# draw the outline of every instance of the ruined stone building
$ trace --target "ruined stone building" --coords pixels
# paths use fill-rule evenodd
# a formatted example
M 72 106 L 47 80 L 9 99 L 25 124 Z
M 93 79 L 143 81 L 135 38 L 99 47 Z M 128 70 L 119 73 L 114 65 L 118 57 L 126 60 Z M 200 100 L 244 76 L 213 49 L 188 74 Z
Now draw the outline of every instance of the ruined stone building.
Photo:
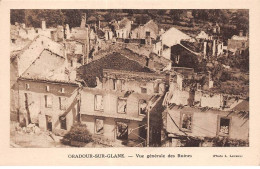
M 22 38 L 32 40 L 39 35 L 45 36 L 50 38 L 54 40 L 55 41 L 62 41 L 64 37 L 64 33 L 63 26 L 60 25 L 55 28 L 49 27 L 46 26 L 46 21 L 44 20 L 41 21 L 41 26 L 40 28 L 26 27 L 27 26 L 23 23 L 19 24 L 17 22 L 14 26 L 16 27 L 17 35 Z
M 175 45 L 180 44 L 181 40 L 193 41 L 193 38 L 192 38 L 179 30 L 173 27 L 172 27 L 160 35 L 160 40 L 157 41 L 154 45 L 154 53 L 159 54 L 157 55 L 162 56 L 166 58 L 167 59 L 171 59 L 171 55 L 172 51 L 171 52 L 171 47 Z
M 164 142 L 164 146 L 217 146 L 213 144 L 214 140 L 219 139 L 229 139 L 231 143 L 248 142 L 249 134 L 249 102 L 247 99 L 223 93 L 214 93 L 200 89 L 195 87 L 194 89 L 190 88 L 185 89 L 183 86 L 184 75 L 174 73 L 171 74 L 172 78 L 171 78 L 169 90 L 166 94 L 164 104 L 166 108 L 163 114 L 163 128 L 165 132 Z
M 64 45 L 55 42 L 44 36 L 38 36 L 28 46 L 18 53 L 13 56 L 11 63 L 11 107 L 11 119 L 20 122 L 21 125 L 25 126 L 31 123 L 37 124 L 42 130 L 47 130 L 55 132 L 60 131 L 68 131 L 73 124 L 77 120 L 77 116 L 79 112 L 79 83 L 75 82 L 76 76 L 76 68 L 75 63 L 71 65 L 67 57 Z
M 248 33 L 245 37 L 243 34 L 243 31 L 240 31 L 239 36 L 235 35 L 232 36 L 231 39 L 228 39 L 228 44 L 227 49 L 232 52 L 235 53 L 237 51 L 241 52 L 249 47 L 249 42 Z
M 114 33 L 117 39 L 118 38 L 122 38 L 124 39 L 129 38 L 130 34 L 132 21 L 131 21 L 127 18 L 123 18 L 122 20 L 118 21 L 114 21 L 112 24 Z
M 157 23 L 156 23 L 152 20 L 149 21 L 143 25 L 139 25 L 139 26 L 131 30 L 130 38 L 133 39 L 148 39 L 146 40 L 156 39 L 159 33 L 159 29 Z M 151 42 L 150 43 L 151 45 Z
M 151 118 L 151 138 L 158 138 L 153 140 L 155 142 L 160 142 L 160 128 L 155 126 L 161 124 L 160 112 L 162 107 L 160 103 L 166 90 L 165 77 L 164 75 L 157 74 L 148 68 L 141 65 L 137 62 L 128 58 L 118 53 L 113 53 L 94 61 L 87 65 L 82 66 L 79 71 L 79 78 L 82 78 L 85 82 L 81 95 L 81 122 L 87 125 L 90 132 L 97 136 L 115 141 L 117 140 L 121 141 L 132 140 L 137 141 L 136 145 L 142 142 L 142 146 L 146 144 L 147 112 L 149 111 Z

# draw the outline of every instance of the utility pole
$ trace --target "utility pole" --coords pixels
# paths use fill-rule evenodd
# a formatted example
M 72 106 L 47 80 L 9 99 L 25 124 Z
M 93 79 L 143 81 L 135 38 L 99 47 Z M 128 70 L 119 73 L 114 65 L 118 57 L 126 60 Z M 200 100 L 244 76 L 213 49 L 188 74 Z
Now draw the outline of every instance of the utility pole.
M 148 110 L 147 113 L 147 147 L 149 147 L 150 133 L 150 110 Z

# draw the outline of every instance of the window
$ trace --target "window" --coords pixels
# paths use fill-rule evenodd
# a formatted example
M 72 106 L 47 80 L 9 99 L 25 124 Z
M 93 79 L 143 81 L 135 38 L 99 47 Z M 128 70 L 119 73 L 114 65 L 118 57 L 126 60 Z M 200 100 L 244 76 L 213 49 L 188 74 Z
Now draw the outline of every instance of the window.
M 113 81 L 113 90 L 116 90 L 117 86 L 116 80 L 115 79 L 111 80 Z
M 146 33 L 146 37 L 150 37 L 150 32 L 148 30 Z
M 127 105 L 127 100 L 126 99 L 118 98 L 118 113 L 124 113 L 125 114 L 126 113 Z
M 128 127 L 127 123 L 121 122 L 116 122 L 116 139 L 125 140 L 129 139 L 128 138 Z
M 64 97 L 59 97 L 59 104 L 60 110 L 66 110 L 66 98 Z
M 192 114 L 186 113 L 182 113 L 181 118 L 181 128 L 186 131 L 191 131 L 192 129 Z
M 28 84 L 26 84 L 26 89 L 30 89 L 30 85 Z
M 139 125 L 139 136 L 144 139 L 148 138 L 147 137 L 147 132 L 146 125 L 141 125 L 143 124 Z
M 47 130 L 52 131 L 52 117 L 47 115 L 46 116 L 46 126 Z
M 61 88 L 61 93 L 65 93 L 65 88 Z
M 147 88 L 143 87 L 141 87 L 141 93 L 147 93 Z
M 103 106 L 103 96 L 101 95 L 95 95 L 95 110 L 100 110 L 100 111 L 104 109 Z
M 121 90 L 122 88 L 122 91 L 126 91 L 127 90 L 126 81 L 124 80 L 123 79 L 121 84 L 122 84 Z
M 139 115 L 146 115 L 146 110 L 147 104 L 146 100 L 140 100 L 139 103 Z
M 66 117 L 64 116 L 60 116 L 59 119 L 60 121 L 60 125 L 61 129 L 67 130 Z
M 220 117 L 219 120 L 219 125 L 218 130 L 219 128 L 218 134 L 221 135 L 229 135 L 230 131 L 230 118 L 228 118 Z
M 46 86 L 46 91 L 49 92 L 49 86 Z
M 116 90 L 122 91 L 122 81 L 120 80 L 116 80 Z
M 51 108 L 52 106 L 52 96 L 46 95 L 45 96 L 45 107 L 47 108 Z
M 100 119 L 96 119 L 95 122 L 95 134 L 103 134 L 104 132 L 104 120 Z
M 242 42 L 242 47 L 245 47 L 245 42 Z
M 154 93 L 159 93 L 159 83 L 154 83 Z
M 180 55 L 177 55 L 175 59 L 175 63 L 178 64 L 180 60 Z
M 32 94 L 30 93 L 24 93 L 25 97 L 25 107 L 28 108 L 33 104 Z

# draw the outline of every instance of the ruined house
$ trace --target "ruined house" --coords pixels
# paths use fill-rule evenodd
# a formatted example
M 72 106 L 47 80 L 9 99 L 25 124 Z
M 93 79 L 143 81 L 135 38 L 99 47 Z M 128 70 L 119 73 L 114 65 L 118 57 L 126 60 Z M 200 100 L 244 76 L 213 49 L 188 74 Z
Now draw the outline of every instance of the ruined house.
M 75 82 L 76 76 L 76 67 L 69 64 L 64 45 L 53 41 L 45 36 L 39 36 L 31 42 L 31 44 L 15 55 L 11 64 L 11 83 L 12 81 L 11 91 L 13 90 L 14 95 L 11 99 L 13 115 L 13 119 L 19 122 L 22 126 L 26 126 L 31 123 L 38 125 L 43 130 L 47 130 L 55 132 L 66 132 L 77 119 L 79 111 L 79 83 Z
M 163 139 L 164 146 L 196 146 L 194 147 L 203 146 L 234 146 L 239 143 L 241 143 L 237 146 L 248 146 L 249 130 L 249 104 L 248 100 L 234 96 L 221 93 L 213 93 L 202 90 L 194 89 L 196 90 L 186 90 L 180 87 L 183 85 L 183 76 L 174 76 L 170 83 L 169 92 L 167 92 L 164 101 L 166 108 L 163 114 L 163 127 L 165 135 Z M 221 139 L 223 142 L 220 144 Z
M 159 72 L 163 70 L 170 69 L 171 67 L 171 60 L 164 58 L 159 56 L 153 52 L 153 46 L 151 45 L 142 45 L 130 43 L 129 44 L 123 43 L 108 44 L 104 45 L 102 49 L 96 53 L 95 57 L 93 59 L 94 61 L 114 52 L 116 52 L 128 57 L 129 58 L 137 62 L 143 66 L 145 66 L 152 70 Z
M 228 39 L 228 43 L 227 48 L 228 50 L 234 53 L 236 51 L 240 51 L 240 52 L 248 48 L 249 46 L 249 39 L 247 35 L 245 36 L 243 36 L 243 31 L 240 31 L 239 36 L 235 35 L 232 36 L 231 39 Z
M 159 29 L 157 23 L 156 23 L 152 20 L 149 21 L 143 25 L 139 25 L 139 26 L 132 30 L 131 31 L 130 38 L 133 39 L 145 39 L 149 40 L 152 39 L 156 39 L 159 33 Z M 150 43 L 151 45 L 151 42 Z
M 122 20 L 118 21 L 114 21 L 112 24 L 114 33 L 117 38 L 121 38 L 124 39 L 129 38 L 130 34 L 132 21 L 131 21 L 127 18 L 123 18 Z
M 154 44 L 154 53 L 159 54 L 157 55 L 162 56 L 166 58 L 167 59 L 171 59 L 171 54 L 172 52 L 171 47 L 175 45 L 180 44 L 181 40 L 185 40 L 193 42 L 194 40 L 194 39 L 177 29 L 173 27 L 172 27 L 160 35 L 160 40 L 159 40 L 155 43 Z
M 181 40 L 186 40 L 193 41 L 193 38 L 192 38 L 179 30 L 174 27 L 173 27 L 169 29 L 162 34 L 160 38 L 162 42 L 162 44 L 167 46 L 170 47 L 174 45 L 179 44 Z
M 114 141 L 121 141 L 132 140 L 137 142 L 134 146 L 146 145 L 147 130 L 147 112 L 150 113 L 151 128 L 150 132 L 151 142 L 152 145 L 158 145 L 160 142 L 160 129 L 157 125 L 161 125 L 162 100 L 166 89 L 165 76 L 155 73 L 148 68 L 141 65 L 137 62 L 128 58 L 118 53 L 113 53 L 101 58 L 81 67 L 78 72 L 78 77 L 84 80 L 86 85 L 83 88 L 81 95 L 81 122 L 86 124 L 90 132 L 96 136 Z
M 57 26 L 57 28 L 47 28 L 46 25 L 46 21 L 44 20 L 41 21 L 41 26 L 40 28 L 26 27 L 26 25 L 24 23 L 15 25 L 19 28 L 17 29 L 18 33 L 18 37 L 19 36 L 24 39 L 27 39 L 32 40 L 39 35 L 45 36 L 49 38 L 51 38 L 55 41 L 62 41 L 64 37 L 63 28 L 62 26 Z
M 196 39 L 200 39 L 209 40 L 210 38 L 208 34 L 204 31 L 201 31 L 196 37 Z

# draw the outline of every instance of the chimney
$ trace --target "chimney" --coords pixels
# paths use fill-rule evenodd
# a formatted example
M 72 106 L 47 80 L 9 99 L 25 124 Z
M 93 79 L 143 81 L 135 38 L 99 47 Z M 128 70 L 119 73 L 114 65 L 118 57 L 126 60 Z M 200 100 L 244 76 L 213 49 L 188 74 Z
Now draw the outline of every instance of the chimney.
M 57 25 L 57 38 L 62 41 L 64 38 L 63 26 L 59 25 L 58 27 Z
M 213 87 L 214 83 L 213 79 L 212 81 L 212 76 L 210 71 L 208 71 L 208 87 L 209 89 Z
M 86 13 L 83 13 L 81 17 L 81 23 L 80 28 L 85 28 L 86 22 Z
M 243 30 L 240 30 L 239 35 L 241 38 L 243 35 Z
M 26 28 L 25 23 L 20 24 L 23 26 L 21 27 L 25 29 Z
M 42 23 L 42 30 L 46 30 L 46 21 L 43 20 Z
M 206 59 L 206 56 L 207 52 L 206 54 L 207 48 L 207 43 L 208 42 L 204 41 L 204 48 L 203 49 L 204 59 Z
M 211 78 L 211 73 L 212 72 L 208 71 L 208 79 L 211 80 L 212 76 Z
M 66 38 L 66 39 L 70 39 L 71 35 L 70 33 L 70 29 L 68 24 L 66 24 L 65 32 Z
M 153 71 L 154 67 L 154 62 L 153 58 L 149 57 L 151 58 L 148 58 L 148 68 L 152 69 Z
M 216 40 L 213 40 L 212 54 L 214 57 L 216 53 Z
M 65 63 L 66 65 L 64 66 L 68 67 L 68 62 L 67 53 L 68 47 L 65 41 L 64 44 L 64 53 Z

